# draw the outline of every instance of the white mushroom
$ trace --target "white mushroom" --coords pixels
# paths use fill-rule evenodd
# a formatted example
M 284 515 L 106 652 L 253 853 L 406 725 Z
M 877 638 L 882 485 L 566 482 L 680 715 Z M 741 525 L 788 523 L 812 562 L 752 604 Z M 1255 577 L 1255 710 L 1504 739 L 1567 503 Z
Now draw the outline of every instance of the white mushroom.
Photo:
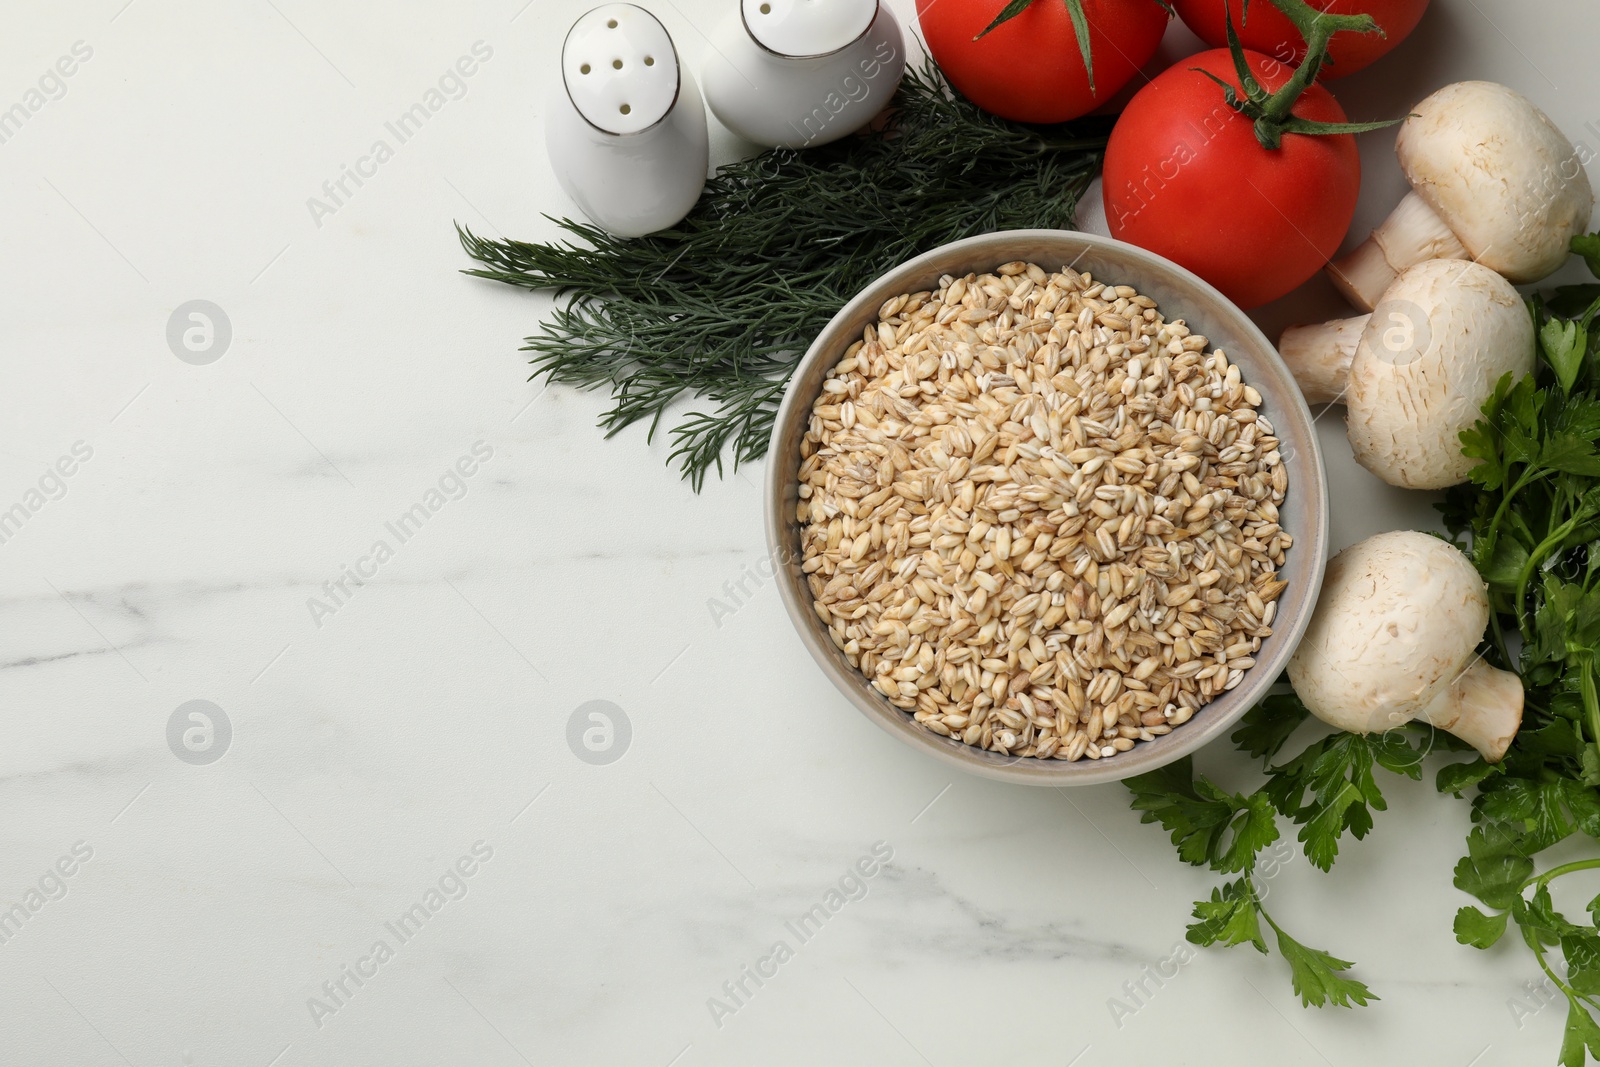
M 1570 238 L 1587 231 L 1595 199 L 1578 150 L 1541 110 L 1515 91 L 1496 83 L 1473 81 L 1445 86 L 1418 105 L 1401 127 L 1396 146 L 1399 162 L 1414 190 L 1361 246 L 1328 267 L 1329 276 L 1355 306 L 1369 311 L 1398 274 L 1416 263 L 1435 258 L 1477 260 L 1519 285 L 1536 282 L 1552 274 L 1568 259 Z
M 1386 291 L 1373 314 L 1309 327 L 1291 327 L 1280 339 L 1280 352 L 1310 403 L 1344 401 L 1348 409 L 1347 431 L 1356 460 L 1389 484 L 1411 489 L 1440 489 L 1463 482 L 1476 461 L 1463 454 L 1458 435 L 1478 421 L 1483 404 L 1505 373 L 1517 380 L 1534 369 L 1535 341 L 1532 319 L 1519 294 L 1507 280 L 1486 267 L 1470 261 L 1434 260 L 1408 268 Z
M 1450 544 L 1427 534 L 1403 531 L 1380 534 L 1347 549 L 1330 561 L 1313 618 L 1287 669 L 1301 701 L 1321 720 L 1352 733 L 1384 732 L 1414 720 L 1427 722 L 1473 745 L 1490 763 L 1501 760 L 1522 722 L 1523 690 L 1519 676 L 1487 665 L 1475 651 L 1490 616 L 1486 588 L 1470 561 Z

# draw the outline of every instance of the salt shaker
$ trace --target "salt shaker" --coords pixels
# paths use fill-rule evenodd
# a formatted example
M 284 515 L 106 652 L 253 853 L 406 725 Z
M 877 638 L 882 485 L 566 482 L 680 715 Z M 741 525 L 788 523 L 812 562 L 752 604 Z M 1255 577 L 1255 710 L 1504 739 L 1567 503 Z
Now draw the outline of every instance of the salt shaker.
M 768 147 L 800 148 L 828 143 L 861 129 L 886 107 L 899 84 L 905 68 L 905 45 L 898 19 L 880 0 L 738 0 L 738 14 L 729 18 L 713 38 L 713 53 L 703 72 L 708 105 L 721 122 L 739 136 Z
M 620 237 L 637 237 L 673 226 L 689 213 L 704 188 L 710 159 L 704 104 L 692 75 L 681 64 L 669 33 L 653 14 L 633 4 L 612 2 L 585 13 L 573 24 L 564 42 L 557 76 L 548 94 L 545 128 L 548 153 L 561 185 L 594 224 Z

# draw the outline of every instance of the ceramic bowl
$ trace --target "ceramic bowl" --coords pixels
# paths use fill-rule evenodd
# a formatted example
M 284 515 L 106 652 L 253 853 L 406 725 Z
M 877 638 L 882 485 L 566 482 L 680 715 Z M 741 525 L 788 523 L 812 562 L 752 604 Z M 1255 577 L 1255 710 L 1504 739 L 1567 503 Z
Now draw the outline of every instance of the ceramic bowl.
M 776 419 L 770 445 L 765 492 L 767 542 L 786 609 L 808 651 L 844 697 L 874 723 L 932 759 L 988 778 L 1037 786 L 1089 785 L 1127 778 L 1173 762 L 1226 735 L 1246 711 L 1277 681 L 1309 622 L 1324 570 L 1328 537 L 1326 477 L 1310 412 L 1275 348 L 1246 315 L 1198 276 L 1152 253 L 1111 239 L 1069 231 L 1028 230 L 991 233 L 945 245 L 890 270 L 844 306 L 815 340 L 795 370 Z M 832 642 L 812 607 L 813 598 L 801 568 L 800 525 L 796 520 L 801 445 L 813 405 L 830 370 L 891 296 L 937 288 L 940 276 L 991 272 L 1002 264 L 1021 259 L 1053 271 L 1069 265 L 1109 284 L 1126 284 L 1155 300 L 1166 319 L 1181 319 L 1224 351 L 1263 398 L 1261 409 L 1280 437 L 1290 482 L 1279 523 L 1294 539 L 1279 576 L 1289 584 L 1279 598 L 1273 629 L 1237 688 L 1222 694 L 1173 731 L 1111 758 L 1074 761 L 1006 756 L 972 747 L 928 731 L 877 693 Z

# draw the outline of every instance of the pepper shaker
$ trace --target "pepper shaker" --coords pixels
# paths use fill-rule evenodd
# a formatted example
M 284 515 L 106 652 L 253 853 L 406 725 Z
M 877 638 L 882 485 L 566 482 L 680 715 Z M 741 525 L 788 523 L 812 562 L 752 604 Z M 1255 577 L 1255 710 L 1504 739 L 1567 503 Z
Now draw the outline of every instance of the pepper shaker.
M 881 0 L 738 0 L 738 15 L 729 18 L 713 39 L 713 53 L 703 72 L 708 106 L 722 123 L 739 136 L 768 147 L 799 148 L 829 143 L 863 128 L 886 107 L 898 87 L 905 68 L 905 45 L 899 21 Z
M 682 66 L 668 31 L 653 14 L 633 4 L 613 3 L 595 8 L 576 19 L 563 44 L 559 69 L 548 95 L 545 128 L 548 155 L 562 187 L 594 224 L 620 237 L 637 237 L 673 226 L 689 213 L 704 188 L 710 159 L 704 104 L 692 75 Z

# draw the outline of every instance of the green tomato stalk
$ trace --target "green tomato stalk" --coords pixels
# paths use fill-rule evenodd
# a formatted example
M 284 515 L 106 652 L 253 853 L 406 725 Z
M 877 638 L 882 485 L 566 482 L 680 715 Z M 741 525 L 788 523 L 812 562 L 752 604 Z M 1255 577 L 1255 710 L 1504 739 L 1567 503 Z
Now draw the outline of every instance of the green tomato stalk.
M 1269 94 L 1252 73 L 1229 9 L 1227 20 L 1229 46 L 1242 91 L 1207 71 L 1192 68 L 1221 85 L 1227 104 L 1252 122 L 1258 142 L 1268 150 L 1280 149 L 1284 133 L 1315 135 L 1354 134 L 1392 126 L 1403 120 L 1363 123 L 1330 123 L 1307 120 L 1291 114 L 1293 107 L 1313 83 L 1326 59 L 1330 40 L 1339 32 L 1384 33 L 1370 15 L 1334 15 L 1316 10 L 1303 0 L 1270 0 L 1295 26 L 1307 44 L 1306 56 L 1285 84 Z M 1248 0 L 1242 8 L 1247 19 Z
M 1094 73 L 1089 24 L 1081 0 L 1064 0 L 1085 67 L 1091 93 L 1095 93 Z M 978 40 L 1021 13 L 1033 4 L 1036 0 L 1009 0 L 990 24 L 972 40 Z M 1166 10 L 1170 16 L 1174 13 L 1169 0 L 1151 0 Z

